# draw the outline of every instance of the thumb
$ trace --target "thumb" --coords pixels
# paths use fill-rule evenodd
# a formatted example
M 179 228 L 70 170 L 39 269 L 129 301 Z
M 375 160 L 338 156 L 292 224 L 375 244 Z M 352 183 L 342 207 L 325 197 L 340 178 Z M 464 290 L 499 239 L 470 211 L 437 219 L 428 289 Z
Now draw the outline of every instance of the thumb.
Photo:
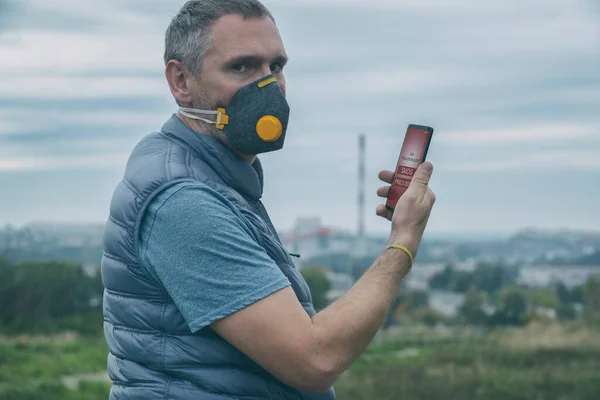
M 417 169 L 413 177 L 408 189 L 415 190 L 420 193 L 426 191 L 432 173 L 433 167 L 432 163 L 427 162 L 423 162 Z

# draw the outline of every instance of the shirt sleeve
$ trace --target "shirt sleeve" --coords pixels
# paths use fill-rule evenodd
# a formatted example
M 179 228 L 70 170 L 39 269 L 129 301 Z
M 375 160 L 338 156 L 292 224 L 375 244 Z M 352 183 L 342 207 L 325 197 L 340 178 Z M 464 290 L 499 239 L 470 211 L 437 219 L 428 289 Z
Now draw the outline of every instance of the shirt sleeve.
M 151 274 L 161 281 L 193 333 L 214 322 L 290 285 L 289 281 L 276 264 L 257 242 L 237 209 L 218 192 L 200 183 L 183 183 L 170 188 L 152 201 L 142 222 L 140 250 L 142 261 Z

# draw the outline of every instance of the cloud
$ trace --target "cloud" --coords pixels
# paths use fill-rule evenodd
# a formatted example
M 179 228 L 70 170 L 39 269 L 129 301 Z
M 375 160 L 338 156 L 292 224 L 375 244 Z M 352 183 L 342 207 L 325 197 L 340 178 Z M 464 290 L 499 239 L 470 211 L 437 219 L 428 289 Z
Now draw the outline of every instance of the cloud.
M 86 163 L 93 168 L 114 166 L 114 160 L 123 160 L 124 154 L 131 150 L 142 136 L 158 129 L 172 113 L 168 112 L 128 111 L 109 109 L 88 110 L 80 112 L 76 111 L 58 113 L 51 110 L 32 110 L 25 108 L 12 108 L 0 111 L 0 171 L 8 172 L 23 171 L 65 170 L 75 167 L 86 167 Z
M 96 78 L 92 77 L 40 76 L 33 78 L 26 76 L 4 76 L 0 77 L 0 96 L 13 99 L 25 99 L 30 98 L 51 100 L 60 99 L 70 99 L 74 100 L 116 97 L 124 97 L 128 98 L 165 95 L 169 93 L 167 83 L 163 80 L 157 78 L 115 77 Z
M 316 10 L 324 7 L 346 8 L 353 7 L 378 11 L 383 10 L 400 14 L 405 13 L 417 13 L 432 17 L 449 16 L 462 18 L 487 17 L 501 18 L 511 16 L 529 19 L 533 16 L 544 17 L 561 15 L 572 16 L 587 15 L 592 5 L 586 6 L 584 2 L 579 2 L 579 7 L 573 7 L 573 3 L 568 0 L 507 0 L 500 2 L 493 0 L 459 0 L 450 2 L 443 0 L 380 0 L 375 2 L 370 0 L 265 0 L 264 3 L 273 8 L 284 7 L 291 5 L 312 8 Z
M 449 164 L 442 166 L 446 171 L 457 172 L 479 173 L 500 172 L 536 172 L 543 171 L 551 173 L 556 172 L 574 171 L 580 169 L 587 171 L 593 170 L 600 171 L 600 150 L 592 150 L 588 151 L 584 150 L 572 151 L 566 151 L 544 152 L 540 153 L 512 155 L 503 159 L 491 160 L 480 160 L 476 162 L 472 162 Z
M 2 120 L 0 120 L 0 135 L 13 133 L 23 128 L 20 126 L 22 125 L 17 122 Z
M 83 32 L 78 34 L 50 31 L 34 31 L 27 29 L 8 33 L 0 37 L 0 72 L 6 73 L 13 72 L 31 76 L 32 72 L 42 75 L 51 73 L 65 75 L 83 72 L 100 74 L 112 71 L 122 73 L 129 70 L 137 73 L 150 72 L 160 77 L 164 65 L 162 60 L 163 42 L 160 31 L 149 33 L 138 33 L 130 32 L 125 35 L 113 32 L 92 34 Z
M 588 125 L 576 123 L 559 123 L 553 124 L 543 124 L 528 126 L 517 126 L 509 128 L 487 129 L 483 129 L 461 132 L 445 132 L 436 140 L 448 146 L 458 145 L 457 146 L 471 145 L 475 146 L 499 144 L 516 144 L 529 141 L 537 142 L 542 141 L 560 141 L 571 142 L 576 141 L 585 143 L 587 139 L 593 138 L 596 139 L 600 134 L 600 125 Z
M 0 126 L 0 134 L 24 134 L 41 130 L 51 131 L 55 128 L 69 126 L 86 128 L 93 127 L 109 127 L 114 129 L 129 128 L 139 128 L 145 126 L 155 127 L 162 124 L 171 114 L 168 110 L 164 112 L 144 111 L 142 106 L 139 111 L 121 110 L 110 108 L 91 109 L 83 111 L 75 110 L 65 110 L 68 112 L 58 113 L 54 110 L 38 109 L 32 109 L 20 107 L 0 110 L 0 119 L 5 124 Z M 28 118 L 34 120 L 26 124 L 23 124 Z
M 117 29 L 122 31 L 123 27 L 142 26 L 152 27 L 151 15 L 143 10 L 129 10 L 119 6 L 119 2 L 104 0 L 95 1 L 93 5 L 76 0 L 20 0 L 15 3 L 18 18 L 13 21 L 12 26 L 18 29 L 24 27 L 43 30 L 50 28 L 56 31 L 70 31 L 83 29 L 82 23 L 86 24 L 88 29 L 99 30 Z M 57 26 L 56 22 L 62 23 Z
M 511 56 L 533 52 L 540 54 L 554 54 L 558 51 L 590 54 L 595 52 L 600 41 L 600 29 L 596 20 L 585 7 L 574 7 L 572 2 L 565 0 L 544 1 L 540 0 L 476 1 L 449 2 L 445 1 L 331 1 L 308 1 L 298 0 L 293 9 L 288 3 L 273 5 L 283 20 L 284 41 L 290 39 L 295 46 L 307 46 L 318 49 L 324 46 L 335 52 L 341 43 L 353 42 L 352 51 L 360 54 L 379 52 L 381 58 L 387 59 L 388 55 L 382 52 L 394 53 L 408 61 L 417 53 L 421 63 L 444 61 L 446 57 L 469 56 L 472 61 L 476 61 L 475 54 L 480 58 L 496 55 Z M 309 20 L 313 29 L 300 33 L 301 25 Z M 428 58 L 424 59 L 423 49 L 435 47 Z M 285 24 L 291 24 L 293 28 L 287 29 Z
M 315 2 L 288 2 L 273 4 L 284 15 L 307 9 L 318 16 L 319 7 L 335 7 L 337 17 L 350 21 L 365 18 L 369 21 L 376 16 L 381 20 L 375 25 L 340 23 L 334 27 L 324 15 L 319 16 L 333 33 L 325 40 L 311 40 L 313 35 L 321 34 L 319 29 L 296 31 L 291 39 L 294 44 L 291 55 L 303 61 L 290 78 L 304 91 L 314 93 L 325 89 L 333 99 L 347 99 L 351 97 L 412 92 L 418 90 L 441 90 L 445 88 L 515 84 L 532 78 L 522 72 L 530 68 L 531 60 L 546 60 L 547 67 L 540 73 L 548 75 L 554 70 L 552 59 L 560 51 L 580 54 L 594 52 L 598 43 L 596 25 L 582 21 L 580 11 L 569 11 L 564 0 L 543 5 L 538 1 L 529 0 L 519 5 L 520 9 L 545 11 L 532 23 L 523 23 L 522 19 L 514 19 L 513 11 L 514 1 L 507 4 L 487 1 L 483 7 L 474 2 L 451 3 L 430 1 L 423 3 L 409 1 L 355 2 L 326 1 L 320 6 Z M 136 14 L 124 4 L 104 1 L 92 8 L 84 3 L 63 0 L 56 2 L 30 2 L 37 12 L 57 12 L 74 18 L 97 18 L 120 27 L 130 26 L 136 30 L 127 33 L 107 31 L 75 35 L 71 33 L 33 30 L 27 26 L 4 38 L 4 45 L 0 45 L 0 58 L 6 60 L 0 68 L 4 76 L 11 76 L 16 69 L 26 82 L 0 82 L 3 94 L 21 97 L 32 96 L 33 88 L 42 87 L 36 95 L 74 98 L 105 95 L 125 96 L 139 92 L 141 96 L 165 93 L 166 84 L 162 75 L 163 29 L 145 23 L 160 11 L 137 13 L 133 20 L 118 20 L 124 15 Z M 406 34 L 420 27 L 409 18 L 414 10 L 426 10 L 428 18 L 441 17 L 443 11 L 453 11 L 466 18 L 470 12 L 495 17 L 493 27 L 486 22 L 459 25 L 445 18 L 444 22 L 427 25 L 427 35 Z M 337 58 L 341 58 L 338 64 L 331 65 L 332 72 L 302 73 L 313 60 Z M 84 91 L 68 87 L 85 86 L 86 80 L 75 80 L 69 85 L 74 73 L 88 73 L 92 87 Z M 365 71 L 368 60 L 375 53 L 380 54 L 373 61 L 383 58 L 387 66 L 373 65 Z M 340 5 L 348 3 L 364 7 L 364 14 L 349 11 Z M 435 47 L 434 57 L 423 59 L 422 46 Z M 469 61 L 471 68 L 466 68 L 461 56 L 479 54 L 478 58 Z M 364 30 L 366 25 L 383 38 L 375 41 Z M 512 63 L 522 64 L 519 69 L 507 64 L 506 54 L 511 53 Z M 383 16 L 376 8 L 387 7 L 391 12 Z M 157 80 L 140 78 L 139 74 L 150 74 Z M 353 64 L 345 64 L 345 56 L 355 60 Z M 120 73 L 121 77 L 106 77 L 107 73 Z M 350 52 L 346 46 L 350 41 L 355 43 Z M 161 15 L 165 22 L 170 15 Z M 493 59 L 500 54 L 504 59 Z
M 73 155 L 65 157 L 48 156 L 44 157 L 0 157 L 0 172 L 31 171 L 48 171 L 69 170 L 74 168 L 83 169 L 106 168 L 106 167 L 123 169 L 130 154 L 116 154 L 112 152 L 106 154 L 94 155 Z
M 35 160 L 22 158 L 23 157 L 15 158 L 10 158 L 2 157 L 0 160 L 0 171 L 11 171 L 28 169 L 35 168 L 36 164 L 35 165 Z
M 299 89 L 304 94 L 328 93 L 323 99 L 327 101 L 342 99 L 346 100 L 353 99 L 375 98 L 384 95 L 408 94 L 412 95 L 455 88 L 461 88 L 472 86 L 489 85 L 493 80 L 494 71 L 476 71 L 440 66 L 423 65 L 412 67 L 377 67 L 359 70 L 322 72 L 313 74 L 298 74 L 287 80 L 291 91 Z M 496 77 L 494 84 L 500 84 L 502 80 L 509 80 L 505 77 Z

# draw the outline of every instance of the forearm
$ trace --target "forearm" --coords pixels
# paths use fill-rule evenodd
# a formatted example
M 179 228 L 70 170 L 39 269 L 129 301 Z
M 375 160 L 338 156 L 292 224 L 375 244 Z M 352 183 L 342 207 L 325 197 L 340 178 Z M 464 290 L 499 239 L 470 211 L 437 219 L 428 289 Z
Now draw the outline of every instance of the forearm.
M 410 259 L 402 250 L 391 249 L 384 252 L 347 293 L 335 302 L 312 318 L 314 347 L 315 353 L 319 359 L 319 365 L 324 365 L 323 369 L 336 377 L 349 367 L 352 362 L 363 352 L 370 342 L 383 322 L 395 297 L 398 288 L 410 265 Z

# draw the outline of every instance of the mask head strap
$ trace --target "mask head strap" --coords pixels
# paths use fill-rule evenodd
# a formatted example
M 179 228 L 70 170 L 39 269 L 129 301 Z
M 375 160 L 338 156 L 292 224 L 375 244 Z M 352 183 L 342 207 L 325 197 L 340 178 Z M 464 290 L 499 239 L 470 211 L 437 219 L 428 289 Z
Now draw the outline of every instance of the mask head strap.
M 207 110 L 201 110 L 197 109 L 180 107 L 179 112 L 183 115 L 189 118 L 211 124 L 215 124 L 217 129 L 223 129 L 225 124 L 226 126 L 229 122 L 229 117 L 226 113 L 225 108 L 218 108 L 217 111 Z M 214 121 L 197 116 L 189 113 L 207 114 L 212 115 L 216 115 L 216 121 Z

